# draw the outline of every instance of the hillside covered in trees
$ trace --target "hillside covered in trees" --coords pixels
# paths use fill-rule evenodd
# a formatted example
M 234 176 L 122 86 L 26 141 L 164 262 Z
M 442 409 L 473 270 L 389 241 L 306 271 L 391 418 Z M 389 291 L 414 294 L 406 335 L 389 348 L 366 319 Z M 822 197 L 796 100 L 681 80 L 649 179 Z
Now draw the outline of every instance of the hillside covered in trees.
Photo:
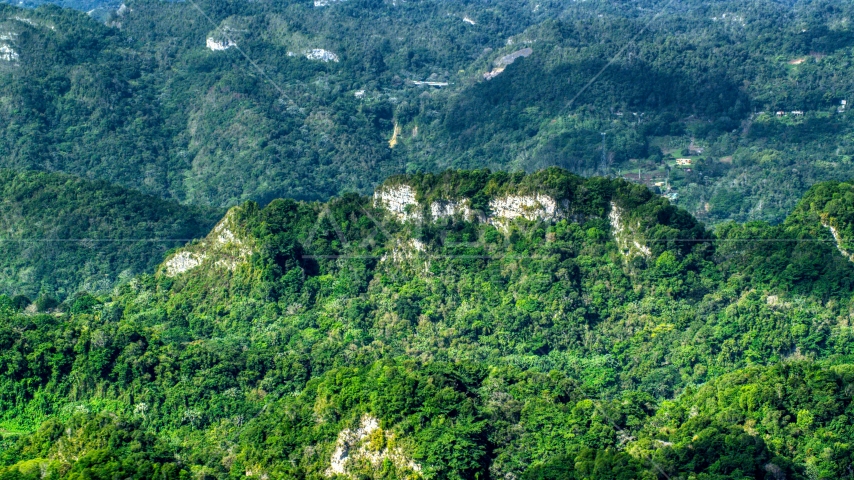
M 833 479 L 854 477 L 854 363 L 852 335 L 854 276 L 854 70 L 854 3 L 829 0 L 443 2 L 435 0 L 164 1 L 30 0 L 0 9 L 0 479 L 297 478 L 478 479 Z
M 207 236 L 169 254 L 154 274 L 140 275 L 106 295 L 79 294 L 44 312 L 22 312 L 9 297 L 0 297 L 0 376 L 1 478 L 516 478 L 520 479 L 615 478 L 851 478 L 854 380 L 851 321 L 854 266 L 850 257 L 853 184 L 828 182 L 814 186 L 783 223 L 729 223 L 712 232 L 688 213 L 641 186 L 617 179 L 585 178 L 552 167 L 529 175 L 479 170 L 396 176 L 385 181 L 372 196 L 344 195 L 323 203 L 278 199 L 263 208 L 251 201 L 231 209 Z
M 368 194 L 389 174 L 437 171 L 450 167 L 532 171 L 556 165 L 584 175 L 605 174 L 645 183 L 711 225 L 728 220 L 782 222 L 808 187 L 820 180 L 846 180 L 852 176 L 852 125 L 854 32 L 851 2 L 778 0 L 707 2 L 555 2 L 319 1 L 251 2 L 220 0 L 173 2 L 133 0 L 104 14 L 89 14 L 47 5 L 34 9 L 0 8 L 0 165 L 7 168 L 59 171 L 118 184 L 189 204 L 231 206 L 250 200 L 265 204 L 278 196 L 320 201 L 345 192 Z
M 205 235 L 223 213 L 215 208 L 189 207 L 100 182 L 93 182 L 63 174 L 0 170 L 0 288 L 0 292 L 20 296 L 17 300 L 25 307 L 38 300 L 50 303 L 82 291 L 107 291 L 119 281 L 126 281 L 138 274 L 152 271 L 168 250 L 183 245 L 188 241 Z

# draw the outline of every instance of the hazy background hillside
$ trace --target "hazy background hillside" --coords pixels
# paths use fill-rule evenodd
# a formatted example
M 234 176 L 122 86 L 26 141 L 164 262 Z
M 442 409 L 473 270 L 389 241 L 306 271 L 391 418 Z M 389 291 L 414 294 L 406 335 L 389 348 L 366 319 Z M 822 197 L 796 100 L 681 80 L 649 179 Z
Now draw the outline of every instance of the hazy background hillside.
M 62 299 L 81 291 L 107 291 L 116 283 L 152 270 L 168 250 L 184 245 L 192 239 L 204 236 L 223 214 L 223 210 L 207 207 L 189 207 L 98 181 L 89 181 L 63 174 L 0 170 L 0 293 L 26 296 L 32 302 L 43 296 Z
M 702 2 L 613 4 L 600 2 L 317 2 L 196 2 L 133 1 L 104 17 L 43 6 L 34 10 L 4 7 L 0 24 L 9 53 L 0 64 L 0 117 L 4 119 L 0 144 L 3 167 L 56 170 L 112 182 L 185 203 L 226 206 L 250 199 L 266 202 L 278 196 L 320 200 L 344 191 L 367 193 L 386 175 L 452 166 L 531 170 L 555 164 L 582 174 L 608 174 L 646 183 L 706 221 L 765 219 L 779 223 L 804 191 L 816 181 L 851 177 L 854 140 L 850 110 L 854 40 L 851 4 L 840 2 Z M 416 85 L 426 80 L 447 86 Z

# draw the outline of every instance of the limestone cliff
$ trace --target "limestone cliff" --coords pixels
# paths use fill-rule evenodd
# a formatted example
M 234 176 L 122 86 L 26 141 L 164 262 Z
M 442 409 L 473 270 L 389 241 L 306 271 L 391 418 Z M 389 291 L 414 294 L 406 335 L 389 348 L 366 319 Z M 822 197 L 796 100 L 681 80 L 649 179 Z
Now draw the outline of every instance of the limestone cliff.
M 611 209 L 609 215 L 609 219 L 611 226 L 611 232 L 619 248 L 621 254 L 626 257 L 631 257 L 637 255 L 641 255 L 648 258 L 651 254 L 651 250 L 643 241 L 640 225 L 632 223 L 626 220 L 626 214 L 615 202 L 611 202 Z
M 826 219 L 822 219 L 822 224 L 824 227 L 829 229 L 834 239 L 835 244 L 838 251 L 850 261 L 854 262 L 854 253 L 847 250 L 843 247 L 844 240 L 840 234 L 838 229 L 831 225 Z
M 387 211 L 396 219 L 402 222 L 430 222 L 450 218 L 455 218 L 471 222 L 488 223 L 506 232 L 515 220 L 554 222 L 562 220 L 573 220 L 577 218 L 576 205 L 566 199 L 560 199 L 544 193 L 531 193 L 530 189 L 517 193 L 505 191 L 488 198 L 487 207 L 482 209 L 473 208 L 473 198 L 445 198 L 432 194 L 430 200 L 425 200 L 416 193 L 416 186 L 399 181 L 379 187 L 374 195 L 374 205 Z M 622 255 L 628 258 L 636 256 L 650 257 L 653 253 L 645 240 L 645 232 L 640 220 L 619 206 L 615 197 L 601 211 L 602 216 L 606 215 L 610 225 L 610 231 Z M 401 252 L 393 252 L 392 259 L 398 260 L 410 256 L 418 251 L 424 251 L 424 247 L 416 249 L 408 245 L 401 245 Z M 482 197 L 480 203 L 485 203 Z
M 423 217 L 415 210 L 418 206 L 415 196 L 415 192 L 409 185 L 401 185 L 390 187 L 382 187 L 377 190 L 374 195 L 374 200 L 375 206 L 384 208 L 401 221 L 415 220 L 419 220 Z
M 470 199 L 442 199 L 430 202 L 429 207 L 426 211 L 416 198 L 415 190 L 410 185 L 381 186 L 374 194 L 374 205 L 385 209 L 400 221 L 420 221 L 427 220 L 425 214 L 429 214 L 429 220 L 435 220 L 459 216 L 467 221 L 476 221 L 504 226 L 506 221 L 518 218 L 529 220 L 538 220 L 553 221 L 564 218 L 568 202 L 559 202 L 549 196 L 540 194 L 526 195 L 510 195 L 493 198 L 489 201 L 489 214 L 473 210 Z
M 379 468 L 388 463 L 404 478 L 421 478 L 421 466 L 406 456 L 402 447 L 398 445 L 394 434 L 381 428 L 378 420 L 370 415 L 364 415 L 361 419 L 359 427 L 355 429 L 344 429 L 339 433 L 335 448 L 330 459 L 330 466 L 325 473 L 328 477 L 344 476 L 351 478 L 361 478 L 354 474 L 353 470 L 366 468 L 372 470 Z
M 213 229 L 207 237 L 197 243 L 191 244 L 179 250 L 166 259 L 159 270 L 167 276 L 174 277 L 201 266 L 206 265 L 218 269 L 233 271 L 250 257 L 254 249 L 253 240 L 237 235 L 240 229 L 236 219 L 239 207 L 234 207 L 228 211 L 224 217 Z

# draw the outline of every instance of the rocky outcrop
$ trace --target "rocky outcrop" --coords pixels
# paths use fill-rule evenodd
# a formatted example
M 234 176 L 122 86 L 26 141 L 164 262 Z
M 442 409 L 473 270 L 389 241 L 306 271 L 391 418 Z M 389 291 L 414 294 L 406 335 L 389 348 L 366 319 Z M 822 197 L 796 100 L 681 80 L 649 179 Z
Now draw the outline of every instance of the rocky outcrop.
M 843 239 L 836 228 L 831 225 L 826 221 L 822 219 L 822 224 L 824 227 L 829 229 L 834 239 L 837 250 L 841 253 L 850 261 L 854 262 L 854 253 L 848 251 L 842 247 Z
M 611 209 L 609 213 L 609 218 L 611 226 L 611 232 L 622 255 L 628 258 L 637 255 L 641 255 L 648 258 L 651 254 L 650 248 L 641 242 L 639 238 L 640 225 L 630 225 L 626 218 L 625 212 L 617 206 L 615 202 L 610 202 Z
M 326 62 L 339 62 L 339 57 L 334 53 L 324 49 L 314 48 L 306 51 L 304 55 L 306 59 Z
M 380 259 L 381 263 L 390 259 L 394 262 L 400 262 L 416 258 L 421 253 L 426 252 L 427 248 L 424 243 L 417 239 L 411 239 L 406 242 L 400 242 L 391 250 L 390 255 L 383 255 Z
M 228 39 L 221 40 L 217 40 L 212 37 L 207 37 L 206 42 L 206 47 L 212 51 L 221 51 L 226 50 L 236 45 Z
M 564 215 L 561 209 L 560 209 L 556 200 L 548 196 L 539 194 L 525 196 L 513 195 L 492 199 L 489 204 L 491 212 L 490 219 L 512 219 L 521 217 L 530 220 L 542 220 L 553 221 L 558 219 Z
M 18 16 L 15 16 L 14 19 L 20 22 L 25 23 L 31 26 L 39 26 L 31 19 Z
M 421 220 L 421 215 L 417 210 L 418 204 L 415 197 L 415 192 L 409 185 L 398 185 L 400 186 L 382 187 L 375 192 L 374 197 L 374 203 L 376 207 L 384 208 L 390 212 L 401 221 L 416 220 Z
M 252 242 L 239 237 L 234 233 L 236 227 L 234 218 L 235 209 L 231 209 L 226 215 L 214 228 L 208 236 L 200 242 L 186 247 L 176 252 L 163 263 L 162 270 L 166 276 L 173 277 L 194 269 L 203 265 L 209 265 L 215 268 L 232 271 L 249 259 L 253 252 Z
M 507 66 L 515 62 L 515 60 L 521 57 L 526 57 L 530 56 L 533 52 L 532 48 L 526 47 L 499 58 L 495 63 L 499 65 Z
M 185 251 L 178 252 L 164 263 L 165 272 L 167 276 L 173 277 L 199 266 L 206 259 L 206 254 Z
M 472 221 L 477 220 L 484 221 L 485 217 L 481 214 L 471 209 L 468 198 L 461 201 L 438 201 L 432 202 L 430 206 L 431 218 L 435 220 L 445 218 L 449 218 L 459 216 L 468 221 Z
M 429 209 L 431 220 L 455 217 L 461 217 L 467 221 L 487 222 L 499 226 L 506 226 L 507 220 L 518 219 L 554 221 L 565 217 L 565 212 L 568 207 L 568 202 L 559 202 L 549 196 L 541 194 L 531 195 L 511 195 L 491 199 L 489 206 L 491 213 L 486 215 L 471 208 L 469 199 L 455 200 L 439 200 L 431 202 Z M 385 209 L 402 221 L 424 220 L 421 206 L 417 202 L 415 192 L 409 185 L 383 186 L 374 193 L 374 205 Z
M 375 192 L 374 203 L 376 207 L 384 208 L 400 221 L 413 221 L 438 220 L 446 218 L 461 218 L 465 220 L 491 224 L 506 231 L 514 219 L 553 222 L 570 218 L 570 203 L 566 200 L 559 201 L 548 195 L 537 193 L 526 195 L 509 195 L 492 198 L 489 203 L 489 215 L 471 208 L 469 199 L 453 200 L 438 200 L 430 203 L 429 213 L 417 202 L 414 188 L 405 184 L 390 186 L 383 186 Z M 628 216 L 615 202 L 611 202 L 608 216 L 611 226 L 611 232 L 622 255 L 628 258 L 638 255 L 649 258 L 653 252 L 644 242 L 644 237 L 640 223 L 628 221 Z M 391 253 L 392 260 L 401 260 L 412 257 L 416 251 L 425 251 L 424 246 L 405 244 Z M 854 261 L 854 256 L 849 257 Z
M 490 71 L 483 74 L 483 78 L 486 80 L 490 80 L 496 77 L 504 71 L 505 67 L 495 67 Z
M 19 59 L 19 55 L 10 45 L 0 44 L 0 60 L 7 61 L 11 62 Z
M 503 72 L 506 68 L 508 66 L 515 62 L 515 60 L 521 57 L 529 57 L 533 52 L 532 48 L 528 47 L 513 52 L 497 59 L 494 63 L 494 67 L 491 71 L 486 73 L 483 75 L 485 80 L 490 80 L 496 77 Z
M 356 430 L 344 429 L 339 433 L 335 448 L 330 459 L 330 466 L 325 473 L 327 477 L 333 477 L 339 475 L 356 478 L 352 470 L 356 467 L 380 468 L 387 461 L 391 463 L 399 473 L 409 473 L 408 477 L 420 477 L 421 467 L 406 456 L 401 448 L 395 444 L 394 434 L 382 430 L 377 419 L 370 415 L 364 415 L 361 419 L 360 425 Z
M 12 42 L 14 41 L 18 34 L 12 31 L 0 34 L 0 60 L 10 62 L 15 61 L 19 59 L 19 54 L 13 49 Z
M 531 195 L 509 195 L 492 199 L 489 204 L 489 215 L 471 208 L 470 199 L 452 200 L 437 200 L 430 203 L 429 219 L 434 221 L 442 219 L 459 217 L 465 220 L 492 224 L 504 230 L 514 218 L 522 218 L 532 221 L 556 221 L 565 217 L 569 205 L 567 201 L 559 202 L 550 196 L 541 194 Z M 383 208 L 391 213 L 400 221 L 424 221 L 425 211 L 417 201 L 414 189 L 406 184 L 380 187 L 374 194 L 374 203 L 376 207 Z

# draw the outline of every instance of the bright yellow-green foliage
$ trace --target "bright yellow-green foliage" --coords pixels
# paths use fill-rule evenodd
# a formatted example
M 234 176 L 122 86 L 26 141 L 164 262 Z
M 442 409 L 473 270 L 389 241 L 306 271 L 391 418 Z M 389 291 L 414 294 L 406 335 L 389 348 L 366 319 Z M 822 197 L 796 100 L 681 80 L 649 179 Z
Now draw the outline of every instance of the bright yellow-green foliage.
M 37 470 L 52 478 L 320 478 L 342 472 L 357 478 L 494 478 L 547 479 L 624 478 L 846 478 L 854 451 L 852 339 L 849 325 L 854 265 L 836 249 L 832 237 L 804 205 L 783 225 L 728 225 L 716 234 L 648 190 L 619 180 L 584 179 L 554 168 L 525 177 L 483 171 L 397 178 L 391 183 L 414 185 L 418 198 L 481 198 L 484 203 L 522 188 L 572 200 L 572 216 L 557 221 L 515 220 L 495 225 L 456 218 L 402 223 L 367 197 L 347 195 L 324 204 L 277 200 L 262 208 L 250 202 L 230 212 L 230 234 L 253 248 L 237 265 L 212 257 L 180 274 L 141 275 L 107 296 L 77 295 L 49 313 L 21 314 L 6 300 L 0 330 L 0 411 L 5 431 L 0 478 L 34 478 Z M 609 213 L 617 206 L 626 235 L 649 246 L 649 254 L 622 254 Z

